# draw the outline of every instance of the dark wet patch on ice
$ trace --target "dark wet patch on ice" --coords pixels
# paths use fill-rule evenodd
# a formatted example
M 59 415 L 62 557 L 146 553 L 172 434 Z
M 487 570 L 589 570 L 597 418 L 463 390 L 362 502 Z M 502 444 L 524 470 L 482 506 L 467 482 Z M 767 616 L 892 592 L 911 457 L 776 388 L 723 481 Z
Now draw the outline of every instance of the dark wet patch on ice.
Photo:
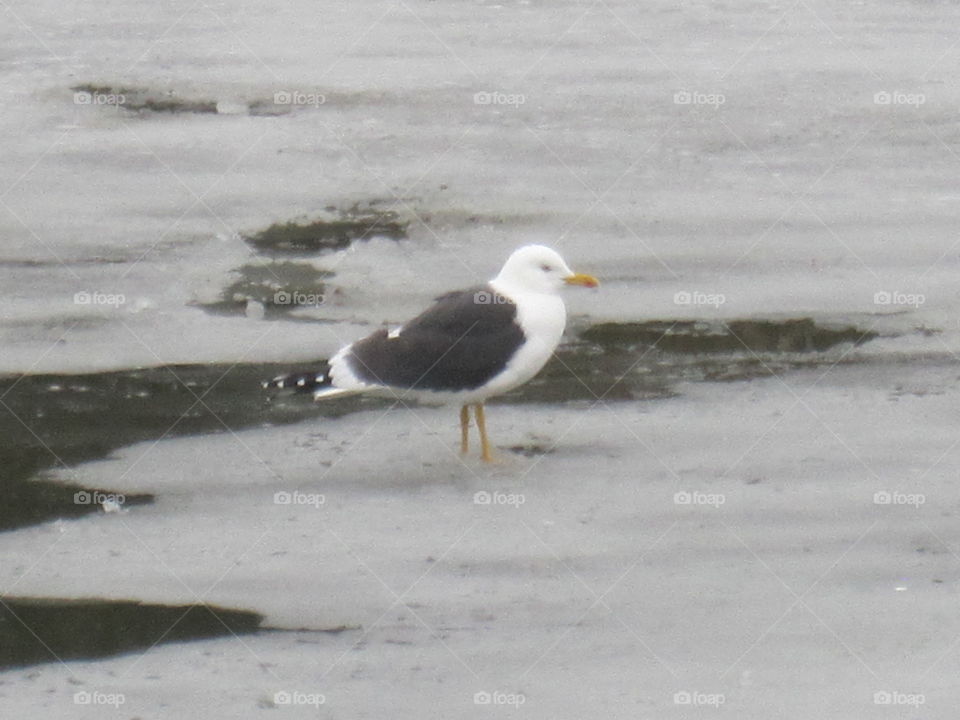
M 183 97 L 173 90 L 162 91 L 139 87 L 102 85 L 87 83 L 70 88 L 75 94 L 75 101 L 79 104 L 97 104 L 114 105 L 125 110 L 133 112 L 180 113 L 196 113 L 215 114 L 219 111 L 216 100 Z
M 655 348 L 663 352 L 696 354 L 703 353 L 799 353 L 822 352 L 843 344 L 859 345 L 875 338 L 877 334 L 850 326 L 831 327 L 818 324 L 811 318 L 781 320 L 744 320 L 712 323 L 688 321 L 655 321 L 640 323 L 604 323 L 592 326 L 581 334 L 581 339 L 604 347 Z
M 106 264 L 123 264 L 130 261 L 126 258 L 102 256 L 95 256 L 86 258 L 42 260 L 30 259 L 0 259 L 0 267 L 4 267 L 28 269 L 37 269 L 60 268 L 74 266 L 94 265 L 99 266 Z
M 312 221 L 277 223 L 244 239 L 261 254 L 273 257 L 294 256 L 307 257 L 345 248 L 357 241 L 378 237 L 400 240 L 406 238 L 409 222 L 404 220 L 394 211 L 377 207 L 381 202 L 376 200 L 364 204 L 357 203 L 345 209 L 330 207 L 326 208 L 329 217 Z
M 319 404 L 272 397 L 261 388 L 262 381 L 290 370 L 289 364 L 249 364 L 241 365 L 191 365 L 127 370 L 79 375 L 50 374 L 0 378 L 0 489 L 4 498 L 0 506 L 0 531 L 43 521 L 103 511 L 100 503 L 75 504 L 74 493 L 93 490 L 44 480 L 46 471 L 106 457 L 117 448 L 148 440 L 241 429 L 246 427 L 291 423 L 321 415 L 336 416 L 358 407 L 354 402 L 349 408 L 338 402 Z M 149 496 L 131 497 L 126 504 L 149 501 Z
M 34 452 L 26 451 L 13 460 L 22 466 L 3 473 L 8 476 L 3 484 L 4 501 L 0 506 L 0 531 L 36 524 L 52 518 L 67 518 L 80 517 L 88 514 L 112 512 L 153 502 L 155 496 L 145 493 L 123 494 L 104 488 L 92 488 L 71 484 L 65 484 L 39 478 L 31 479 L 32 471 L 47 464 Z M 13 480 L 19 476 L 23 481 Z
M 672 396 L 678 382 L 725 381 L 769 376 L 818 364 L 857 361 L 851 357 L 843 359 L 843 348 L 855 347 L 875 338 L 877 334 L 848 325 L 826 326 L 808 318 L 779 320 L 742 320 L 726 322 L 660 321 L 597 324 L 584 330 L 575 341 L 561 346 L 542 372 L 530 382 L 503 397 L 504 402 L 562 402 L 576 400 L 608 401 L 646 399 Z
M 310 221 L 278 223 L 244 238 L 264 259 L 260 262 L 245 264 L 233 270 L 234 280 L 222 290 L 216 301 L 198 304 L 206 311 L 218 314 L 243 315 L 257 319 L 307 319 L 293 311 L 318 308 L 327 301 L 326 280 L 333 276 L 334 272 L 318 268 L 307 259 L 348 247 L 354 242 L 379 237 L 400 240 L 405 238 L 408 223 L 392 210 L 379 208 L 385 201 L 374 199 L 363 205 L 356 203 L 344 210 L 333 206 L 325 208 L 327 217 Z
M 44 479 L 45 473 L 53 469 L 63 470 L 80 463 L 108 457 L 113 450 L 139 442 L 192 435 L 229 432 L 250 427 L 290 424 L 319 416 L 336 417 L 365 408 L 385 407 L 389 401 L 377 398 L 351 398 L 315 404 L 310 397 L 276 395 L 262 389 L 263 381 L 289 372 L 294 364 L 305 369 L 323 366 L 321 359 L 315 364 L 264 363 L 167 366 L 76 375 L 56 374 L 0 377 L 0 434 L 5 439 L 0 448 L 0 487 L 4 500 L 0 505 L 0 531 L 48 520 L 104 511 L 100 503 L 75 503 L 75 492 L 110 494 L 114 490 L 87 488 Z M 151 495 L 127 495 L 126 506 L 152 501 Z
M 263 618 L 259 613 L 200 604 L 186 605 L 165 605 L 126 601 L 94 599 L 63 599 L 4 597 L 0 599 L 0 670 L 62 660 L 98 658 L 148 649 L 156 644 L 254 633 L 261 629 Z
M 64 313 L 41 321 L 32 318 L 26 317 L 0 321 L 0 325 L 21 330 L 20 339 L 37 338 L 47 338 L 52 331 L 62 335 L 66 330 L 92 330 L 109 325 L 112 321 L 108 316 L 86 316 Z
M 213 313 L 231 315 L 244 315 L 268 319 L 288 316 L 291 311 L 307 307 L 318 307 L 326 301 L 326 287 L 324 281 L 333 276 L 333 272 L 318 269 L 306 262 L 283 261 L 244 265 L 233 271 L 237 278 L 221 292 L 220 299 L 213 303 L 200 304 L 202 308 Z
M 263 628 L 272 632 L 280 633 L 309 634 L 313 635 L 317 634 L 326 635 L 338 635 L 346 632 L 361 631 L 363 626 L 357 625 L 340 625 L 335 627 L 315 629 L 303 627 L 291 628 L 281 628 L 272 626 Z M 300 638 L 295 641 L 302 644 L 312 643 L 315 641 L 305 638 Z
M 394 211 L 377 207 L 387 201 L 373 199 L 365 204 L 356 203 L 344 210 L 333 206 L 325 208 L 326 217 L 310 221 L 294 221 L 278 223 L 244 238 L 264 258 L 262 262 L 246 264 L 234 270 L 235 279 L 222 291 L 219 300 L 199 305 L 206 310 L 220 314 L 245 315 L 259 319 L 290 317 L 292 310 L 320 307 L 326 300 L 326 280 L 333 276 L 333 272 L 318 268 L 306 259 L 345 248 L 356 242 L 378 237 L 400 240 L 405 238 L 408 224 Z
M 535 443 L 528 443 L 530 444 L 516 445 L 506 448 L 511 452 L 526 457 L 533 457 L 545 455 L 554 452 L 554 448 L 543 444 Z
M 340 108 L 361 105 L 380 105 L 389 99 L 388 95 L 381 93 L 357 92 L 302 92 L 298 90 L 280 90 L 266 97 L 236 97 L 214 98 L 168 89 L 105 83 L 84 83 L 71 87 L 76 105 L 112 106 L 133 113 L 144 115 L 152 113 L 163 114 L 201 114 L 246 115 L 257 117 L 276 117 L 290 114 L 299 110 L 319 109 L 329 104 Z
M 250 427 L 288 424 L 320 416 L 335 417 L 360 410 L 390 407 L 392 399 L 360 396 L 315 403 L 310 396 L 275 393 L 262 388 L 263 381 L 298 370 L 313 371 L 323 367 L 323 359 L 315 362 L 223 365 L 186 365 L 78 375 L 41 375 L 0 378 L 0 436 L 0 486 L 5 501 L 0 505 L 0 531 L 55 518 L 104 511 L 100 503 L 76 504 L 74 494 L 91 488 L 70 487 L 43 479 L 48 470 L 106 457 L 116 448 L 167 437 L 234 431 Z M 725 324 L 682 322 L 619 323 L 592 326 L 560 348 L 538 377 L 493 402 L 536 404 L 654 399 L 672 396 L 681 382 L 718 381 L 764 377 L 820 364 L 863 362 L 854 355 L 843 356 L 844 350 L 868 341 L 875 335 L 850 326 L 828 326 L 804 319 L 777 321 L 738 321 Z M 538 449 L 524 445 L 511 451 L 536 453 Z

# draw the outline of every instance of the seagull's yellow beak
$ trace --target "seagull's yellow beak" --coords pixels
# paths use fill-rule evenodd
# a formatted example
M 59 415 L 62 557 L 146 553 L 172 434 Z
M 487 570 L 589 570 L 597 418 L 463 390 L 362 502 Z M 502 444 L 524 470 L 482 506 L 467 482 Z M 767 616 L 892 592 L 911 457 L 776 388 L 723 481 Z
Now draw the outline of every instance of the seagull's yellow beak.
M 564 282 L 569 285 L 574 285 L 592 288 L 599 287 L 599 281 L 592 275 L 576 273 L 564 278 Z

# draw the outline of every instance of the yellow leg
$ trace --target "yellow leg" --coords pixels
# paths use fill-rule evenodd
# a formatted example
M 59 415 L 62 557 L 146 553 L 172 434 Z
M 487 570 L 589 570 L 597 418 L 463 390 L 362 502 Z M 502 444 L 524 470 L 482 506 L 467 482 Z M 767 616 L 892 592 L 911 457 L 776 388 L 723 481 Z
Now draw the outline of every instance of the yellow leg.
M 461 407 L 460 413 L 461 435 L 461 454 L 467 454 L 469 447 L 469 406 L 465 405 Z
M 481 442 L 482 458 L 484 462 L 493 462 L 493 458 L 491 452 L 490 445 L 486 430 L 484 407 L 483 403 L 475 404 L 475 414 Z

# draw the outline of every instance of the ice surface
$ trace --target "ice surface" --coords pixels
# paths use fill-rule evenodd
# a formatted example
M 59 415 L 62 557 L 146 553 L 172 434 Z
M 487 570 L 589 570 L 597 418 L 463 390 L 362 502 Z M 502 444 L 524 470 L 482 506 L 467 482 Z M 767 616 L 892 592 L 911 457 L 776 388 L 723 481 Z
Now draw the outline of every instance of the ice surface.
M 0 537 L 0 593 L 131 598 L 162 602 L 202 600 L 264 612 L 276 628 L 316 630 L 347 625 L 338 636 L 304 631 L 155 648 L 146 655 L 18 670 L 0 678 L 4 716 L 99 717 L 107 709 L 74 705 L 75 691 L 123 692 L 128 716 L 243 718 L 270 711 L 276 691 L 325 694 L 320 716 L 469 718 L 514 708 L 475 706 L 476 692 L 522 693 L 524 717 L 687 717 L 695 709 L 675 702 L 674 692 L 722 693 L 725 704 L 695 710 L 724 717 L 870 718 L 914 708 L 875 705 L 874 693 L 923 694 L 922 717 L 953 718 L 957 708 L 955 355 L 960 349 L 957 222 L 957 6 L 909 2 L 845 3 L 420 2 L 294 3 L 84 2 L 64 5 L 45 1 L 5 4 L 0 25 L 0 373 L 79 372 L 169 363 L 292 362 L 324 355 L 377 325 L 402 321 L 440 291 L 489 279 L 515 245 L 539 241 L 557 247 L 573 268 L 602 278 L 601 291 L 567 295 L 574 322 L 811 317 L 883 334 L 857 351 L 870 362 L 744 382 L 684 386 L 676 397 L 640 403 L 492 407 L 489 420 L 504 461 L 491 469 L 455 457 L 456 417 L 452 410 L 394 410 L 131 446 L 56 477 L 157 496 L 155 505 L 16 531 Z M 410 222 L 406 240 L 375 238 L 303 262 L 333 272 L 328 304 L 285 319 L 206 312 L 245 264 L 268 262 L 241 239 L 271 225 L 377 200 Z M 76 101 L 72 88 L 86 85 L 215 103 L 218 113 L 140 112 Z M 524 505 L 477 506 L 475 492 L 522 493 Z M 676 505 L 677 491 L 724 496 L 722 507 Z M 276 505 L 274 494 L 296 491 L 325 497 L 323 505 Z M 873 502 L 883 492 L 925 496 L 921 507 Z M 284 92 L 324 97 L 322 104 L 274 104 Z M 124 298 L 122 304 L 76 302 L 77 292 Z M 724 298 L 722 303 L 678 304 L 677 293 Z M 529 458 L 503 449 L 511 444 L 552 449 Z M 287 708 L 289 716 L 317 717 L 316 708 Z
M 486 690 L 526 694 L 526 715 L 609 717 L 676 714 L 673 693 L 685 690 L 724 694 L 723 717 L 769 717 L 769 707 L 816 717 L 874 717 L 873 693 L 897 686 L 925 694 L 930 717 L 948 717 L 956 699 L 951 648 L 956 635 L 953 532 L 957 507 L 952 462 L 936 460 L 952 441 L 953 371 L 899 368 L 863 373 L 859 368 L 801 373 L 789 378 L 689 387 L 681 398 L 644 407 L 622 404 L 547 411 L 529 406 L 496 406 L 489 415 L 502 463 L 490 468 L 455 455 L 456 412 L 439 409 L 396 410 L 308 422 L 286 430 L 268 429 L 142 444 L 76 470 L 73 480 L 162 495 L 154 506 L 24 530 L 5 538 L 0 553 L 0 584 L 26 595 L 106 596 L 169 603 L 197 600 L 262 612 L 269 626 L 315 632 L 209 642 L 109 660 L 12 673 L 4 700 L 14 709 L 40 704 L 54 717 L 71 717 L 68 699 L 77 689 L 123 688 L 130 712 L 147 712 L 159 700 L 221 718 L 251 713 L 280 690 L 324 693 L 329 711 L 376 718 L 389 705 L 430 717 L 472 717 L 474 693 Z M 924 495 L 922 505 L 876 504 L 875 492 Z M 551 452 L 523 458 L 502 447 L 537 442 Z M 676 493 L 722 498 L 722 504 L 677 504 Z M 341 626 L 351 628 L 334 637 L 316 631 Z M 495 496 L 491 504 L 477 504 L 477 492 Z M 301 493 L 279 505 L 275 493 Z
M 910 5 L 889 2 L 848 14 L 828 3 L 718 7 L 703 2 L 688 6 L 460 3 L 416 7 L 373 2 L 335 9 L 302 3 L 278 12 L 267 6 L 175 3 L 81 5 L 65 13 L 48 3 L 19 6 L 1 32 L 7 49 L 0 132 L 3 149 L 0 263 L 2 370 L 78 370 L 178 362 L 315 356 L 360 333 L 345 327 L 341 337 L 300 323 L 274 329 L 255 319 L 211 317 L 192 305 L 229 285 L 230 271 L 257 258 L 238 237 L 277 222 L 316 216 L 323 208 L 379 199 L 412 222 L 408 242 L 371 242 L 314 262 L 334 271 L 348 309 L 324 308 L 323 316 L 374 323 L 402 319 L 440 291 L 489 278 L 512 248 L 527 241 L 556 244 L 574 267 L 604 277 L 604 293 L 570 298 L 572 310 L 611 319 L 716 314 L 710 306 L 677 307 L 672 297 L 682 290 L 724 295 L 723 316 L 908 312 L 905 324 L 942 330 L 927 349 L 957 351 L 954 149 L 950 120 L 960 94 L 950 71 L 951 9 L 944 6 L 905 27 Z M 75 104 L 71 87 L 140 88 L 235 105 L 266 102 L 285 114 L 127 112 L 113 105 Z M 123 306 L 77 306 L 73 294 L 85 291 L 126 296 Z M 924 295 L 922 307 L 874 305 L 875 292 Z M 275 92 L 323 95 L 323 105 L 272 105 Z M 923 94 L 923 105 L 875 103 L 877 92 Z M 676 104 L 674 93 L 723 94 L 721 105 Z M 523 104 L 475 104 L 476 92 L 523 95 Z

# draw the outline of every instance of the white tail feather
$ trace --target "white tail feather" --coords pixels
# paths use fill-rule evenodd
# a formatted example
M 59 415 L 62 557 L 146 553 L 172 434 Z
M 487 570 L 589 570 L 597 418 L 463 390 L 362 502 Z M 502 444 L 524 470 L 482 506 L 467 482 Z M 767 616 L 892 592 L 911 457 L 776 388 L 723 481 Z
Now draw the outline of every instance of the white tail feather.
M 343 388 L 327 387 L 315 392 L 313 396 L 314 400 L 317 401 L 332 399 L 340 397 L 346 397 L 366 392 L 369 388 L 359 388 L 351 389 Z

